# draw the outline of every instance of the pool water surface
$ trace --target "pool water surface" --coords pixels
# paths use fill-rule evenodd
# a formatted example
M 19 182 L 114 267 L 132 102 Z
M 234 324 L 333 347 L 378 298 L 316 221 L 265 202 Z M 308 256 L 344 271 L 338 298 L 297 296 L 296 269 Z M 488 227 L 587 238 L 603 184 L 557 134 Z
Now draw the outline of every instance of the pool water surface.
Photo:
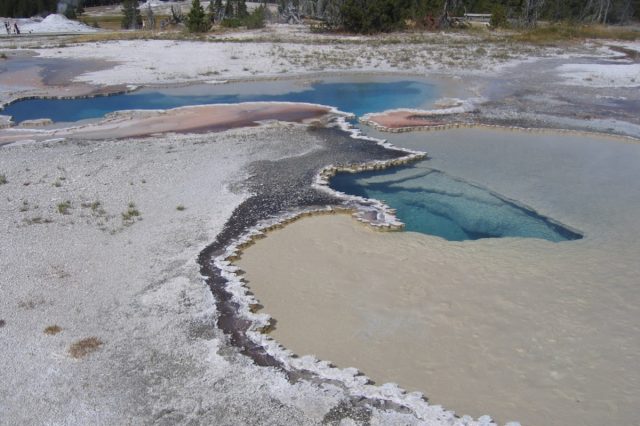
M 345 193 L 363 197 L 384 200 L 392 207 L 396 209 L 398 218 L 405 223 L 405 230 L 438 236 L 450 241 L 474 240 L 484 238 L 515 237 L 538 238 L 556 242 L 582 238 L 581 235 L 529 209 L 477 185 L 450 176 L 445 173 L 428 167 L 428 162 L 422 162 L 411 166 L 380 171 L 356 173 L 342 173 L 335 176 L 330 183 L 332 188 Z
M 30 99 L 19 101 L 9 105 L 1 113 L 12 116 L 14 121 L 19 122 L 33 119 L 48 118 L 56 122 L 71 122 L 85 119 L 98 118 L 115 111 L 138 109 L 166 109 L 194 105 L 252 102 L 302 102 L 334 106 L 340 110 L 360 116 L 370 112 L 378 112 L 390 109 L 404 107 L 415 108 L 435 100 L 439 93 L 435 85 L 419 81 L 373 81 L 350 82 L 317 82 L 306 86 L 284 85 L 276 83 L 245 83 L 255 91 L 245 89 L 235 92 L 231 89 L 238 85 L 218 85 L 200 86 L 200 93 L 176 90 L 156 90 L 146 89 L 130 93 L 86 98 L 60 99 Z

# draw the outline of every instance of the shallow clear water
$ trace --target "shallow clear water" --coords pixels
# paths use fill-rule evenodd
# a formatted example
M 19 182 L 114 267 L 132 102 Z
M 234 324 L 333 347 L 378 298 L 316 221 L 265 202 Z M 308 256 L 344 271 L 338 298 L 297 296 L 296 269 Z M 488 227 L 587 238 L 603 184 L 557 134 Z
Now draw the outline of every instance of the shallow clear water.
M 337 174 L 331 181 L 331 187 L 339 191 L 364 197 L 385 200 L 387 204 L 396 209 L 398 217 L 406 224 L 406 230 L 438 236 L 451 241 L 473 240 L 483 238 L 510 237 L 522 237 L 539 238 L 555 242 L 579 239 L 580 235 L 538 214 L 534 211 L 519 205 L 484 188 L 452 177 L 440 171 L 428 168 L 424 162 L 414 166 L 378 172 L 348 173 Z
M 120 110 L 139 109 L 166 109 L 191 105 L 264 101 L 306 102 L 334 106 L 343 111 L 353 113 L 360 116 L 366 113 L 401 107 L 418 107 L 437 97 L 437 91 L 434 85 L 417 81 L 374 81 L 370 82 L 319 82 L 303 88 L 291 86 L 280 93 L 260 93 L 270 83 L 262 83 L 254 93 L 230 93 L 225 85 L 206 87 L 206 93 L 192 94 L 181 94 L 176 90 L 156 91 L 143 90 L 138 92 L 108 96 L 76 99 L 32 99 L 19 101 L 8 106 L 1 113 L 10 116 L 17 122 L 30 119 L 49 118 L 56 122 L 68 122 L 101 117 L 108 113 Z

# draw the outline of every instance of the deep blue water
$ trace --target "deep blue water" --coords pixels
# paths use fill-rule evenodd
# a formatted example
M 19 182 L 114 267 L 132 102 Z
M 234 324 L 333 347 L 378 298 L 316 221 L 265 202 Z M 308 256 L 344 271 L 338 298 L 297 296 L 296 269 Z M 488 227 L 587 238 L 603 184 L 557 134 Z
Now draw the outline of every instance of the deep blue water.
M 406 230 L 438 236 L 450 241 L 476 240 L 482 238 L 513 237 L 539 238 L 555 242 L 578 239 L 582 236 L 538 214 L 486 189 L 452 177 L 440 171 L 427 168 L 423 162 L 418 165 L 391 169 L 379 172 L 343 173 L 336 175 L 331 181 L 331 187 L 339 191 L 364 197 L 385 200 L 387 204 L 396 209 L 398 217 L 406 224 Z
M 427 83 L 414 81 L 397 81 L 393 82 L 371 82 L 317 83 L 304 90 L 278 94 L 226 94 L 222 92 L 228 88 L 212 86 L 206 94 L 194 95 L 181 95 L 171 91 L 143 91 L 117 95 L 75 99 L 34 99 L 19 101 L 6 107 L 2 114 L 12 116 L 14 121 L 18 122 L 30 119 L 49 118 L 56 122 L 69 122 L 92 118 L 98 118 L 113 111 L 133 109 L 166 109 L 190 105 L 249 102 L 254 101 L 279 101 L 315 103 L 334 106 L 343 111 L 353 113 L 359 116 L 369 112 L 378 112 L 388 109 L 404 107 L 409 108 L 418 107 L 436 98 L 437 91 L 435 86 Z

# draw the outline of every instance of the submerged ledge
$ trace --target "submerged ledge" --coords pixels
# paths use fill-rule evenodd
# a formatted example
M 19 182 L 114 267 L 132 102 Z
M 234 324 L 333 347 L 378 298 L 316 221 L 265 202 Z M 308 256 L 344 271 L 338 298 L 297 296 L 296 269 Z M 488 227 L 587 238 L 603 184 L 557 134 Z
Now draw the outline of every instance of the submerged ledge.
M 416 248 L 425 248 L 434 255 L 430 260 L 427 276 L 416 274 L 412 280 L 388 281 L 392 283 L 411 283 L 423 278 L 436 284 L 447 283 L 444 278 L 449 277 L 450 270 L 457 279 L 449 285 L 465 284 L 472 286 L 479 284 L 487 285 L 487 289 L 503 287 L 504 293 L 494 291 L 478 292 L 484 302 L 478 302 L 472 298 L 468 302 L 470 307 L 481 317 L 490 313 L 501 313 L 508 310 L 517 314 L 522 307 L 524 328 L 512 327 L 512 334 L 504 333 L 500 338 L 503 345 L 510 337 L 519 342 L 517 347 L 502 346 L 501 355 L 509 353 L 517 359 L 513 368 L 517 370 L 533 371 L 532 380 L 538 380 L 542 385 L 542 399 L 557 399 L 556 403 L 551 401 L 548 406 L 543 403 L 536 404 L 527 398 L 526 393 L 516 395 L 512 398 L 520 398 L 521 403 L 530 403 L 535 416 L 542 416 L 544 424 L 580 424 L 586 413 L 594 419 L 591 424 L 602 424 L 599 419 L 612 415 L 604 410 L 594 410 L 595 404 L 603 404 L 608 401 L 626 411 L 625 415 L 629 415 L 629 404 L 625 405 L 620 393 L 616 399 L 609 392 L 602 393 L 603 388 L 599 383 L 607 384 L 606 380 L 613 369 L 597 369 L 592 371 L 585 367 L 584 359 L 589 359 L 588 351 L 576 358 L 575 363 L 559 365 L 553 360 L 555 344 L 569 351 L 567 355 L 573 355 L 572 336 L 581 336 L 602 350 L 607 350 L 606 342 L 611 333 L 606 333 L 609 328 L 619 329 L 616 323 L 602 324 L 600 315 L 608 315 L 607 311 L 611 308 L 606 299 L 612 290 L 606 288 L 609 284 L 616 283 L 621 284 L 625 282 L 616 280 L 615 275 L 620 273 L 620 261 L 614 250 L 609 254 L 602 253 L 596 242 L 591 241 L 561 246 L 555 246 L 541 240 L 526 241 L 520 240 L 511 240 L 503 243 L 497 240 L 460 244 L 428 240 L 417 237 L 426 244 L 416 244 Z M 263 347 L 273 358 L 289 368 L 302 368 L 309 371 L 317 371 L 332 378 L 339 377 L 343 380 L 356 381 L 353 377 L 342 378 L 351 369 L 341 369 L 329 370 L 332 364 L 319 362 L 314 356 L 296 358 L 292 351 L 285 348 L 271 337 L 257 334 L 252 340 Z M 520 364 L 517 357 L 527 357 L 526 346 L 529 335 L 521 331 L 541 328 L 545 321 L 552 326 L 545 336 L 550 339 L 532 343 L 532 357 L 552 358 L 548 368 L 536 369 L 535 366 Z M 237 261 L 241 259 L 246 248 L 254 244 L 255 238 L 240 247 L 228 260 L 232 261 L 227 265 L 233 271 L 239 271 Z M 283 222 L 266 228 L 267 232 L 279 228 L 304 216 L 318 214 L 313 212 L 306 212 L 299 215 L 292 215 Z M 365 257 L 372 252 L 375 246 L 371 240 L 353 249 Z M 405 256 L 396 256 L 398 269 L 388 265 L 387 271 L 401 273 L 406 272 Z M 268 321 L 250 333 L 267 333 L 273 329 L 274 323 L 269 315 L 264 314 Z M 536 296 L 536 289 L 548 289 L 538 300 L 545 300 L 545 303 L 524 303 L 522 295 L 528 295 L 534 300 Z M 499 413 L 498 408 L 490 408 L 480 407 L 502 417 L 502 421 L 519 417 L 516 409 L 509 414 Z M 547 390 L 557 382 L 558 389 L 563 389 L 560 383 L 566 379 L 569 393 L 555 395 Z M 474 260 L 471 274 L 465 274 L 467 267 L 457 267 L 462 257 Z M 581 294 L 585 282 L 589 289 L 594 285 L 604 291 L 603 297 L 591 293 Z M 575 381 L 581 382 L 582 377 L 591 378 L 590 387 L 584 390 L 580 387 L 575 387 Z M 254 301 L 252 307 L 254 315 L 262 307 L 259 303 L 260 293 L 256 291 L 258 296 L 250 295 Z M 316 286 L 321 288 L 323 283 L 332 284 L 331 278 L 325 275 Z M 455 291 L 450 296 L 450 302 L 466 295 Z M 493 372 L 503 373 L 504 364 L 494 364 Z M 298 259 L 292 263 L 306 269 L 306 260 Z M 625 313 L 623 324 L 632 324 L 633 317 Z M 354 365 L 365 368 L 356 362 L 339 360 L 341 365 Z M 268 252 L 274 254 L 276 259 L 280 257 L 274 246 L 269 245 Z M 495 295 L 496 310 L 486 309 Z M 562 308 L 562 303 L 566 303 L 569 309 L 574 315 L 565 315 L 567 311 Z M 411 241 L 408 235 L 397 235 L 398 240 Z M 328 253 L 335 247 L 330 244 L 322 244 Z M 402 398 L 402 389 L 395 385 L 390 385 L 401 392 L 393 397 Z M 636 308 L 628 301 L 623 310 L 630 310 Z M 338 236 L 333 239 L 334 243 L 342 240 L 343 233 L 338 232 Z M 616 361 L 616 355 L 607 354 L 608 362 Z M 339 220 L 347 222 L 339 218 L 332 219 L 326 218 L 319 221 L 335 222 Z M 350 261 L 357 255 L 344 255 L 344 250 L 339 252 Z M 386 235 L 376 237 L 391 240 L 397 236 Z M 309 246 L 312 240 L 307 236 L 302 245 Z M 237 291 L 242 292 L 245 284 L 240 280 Z M 330 356 L 318 354 L 321 359 L 329 359 L 339 361 Z M 527 424 L 535 422 L 529 417 L 528 421 L 523 415 L 521 420 Z M 554 322 L 552 314 L 558 316 L 564 322 Z M 455 400 L 448 399 L 447 406 L 454 407 Z M 500 322 L 502 317 L 497 314 L 498 330 L 502 326 Z M 322 213 L 340 213 L 341 211 L 332 209 Z M 429 395 L 438 402 L 445 402 L 437 396 Z M 430 258 L 423 256 L 418 259 L 418 263 Z M 457 364 L 474 367 L 472 362 Z M 416 312 L 424 312 L 424 306 L 419 306 Z M 351 247 L 347 240 L 342 248 Z M 319 261 L 310 256 L 308 262 Z M 545 343 L 547 350 L 538 350 Z M 450 254 L 449 250 L 455 255 L 451 257 L 441 256 Z M 265 301 L 266 311 L 269 311 L 269 303 Z M 312 293 L 306 293 L 315 303 Z M 594 360 L 599 362 L 600 355 L 596 352 L 597 356 Z M 295 230 L 305 229 L 297 224 Z M 360 389 L 360 384 L 352 384 L 355 388 Z M 312 312 L 311 306 L 307 305 L 308 313 Z M 370 382 L 361 386 L 370 386 L 375 389 Z M 394 399 L 395 403 L 401 403 L 402 399 Z M 343 264 L 336 261 L 328 265 Z M 431 344 L 437 344 L 437 340 L 430 340 Z M 379 168 L 373 162 L 370 167 Z M 409 294 L 408 300 L 412 300 L 413 294 Z M 555 327 L 558 323 L 562 323 L 563 327 Z M 500 405 L 499 397 L 494 403 Z M 511 294 L 512 298 L 507 298 L 505 294 Z M 323 235 L 323 231 L 319 229 L 318 234 Z M 541 279 L 545 285 L 538 285 Z M 330 266 L 325 266 L 325 270 L 330 270 Z M 550 410 L 560 405 L 560 409 Z M 319 363 L 323 367 L 314 367 Z M 480 392 L 486 391 L 486 385 Z M 585 316 L 587 321 L 580 321 Z M 513 334 L 513 329 L 520 331 Z M 354 306 L 362 306 L 355 302 Z M 375 330 L 371 333 L 375 338 Z M 566 334 L 569 338 L 561 338 Z M 446 312 L 439 311 L 443 316 Z M 339 286 L 336 292 L 340 294 Z M 300 353 L 310 353 L 308 350 Z M 313 225 L 305 228 L 312 229 Z M 256 238 L 263 238 L 266 234 Z M 589 325 L 585 330 L 585 323 Z M 467 324 L 476 324 L 472 321 Z M 509 286 L 513 283 L 519 285 Z M 503 387 L 501 391 L 509 388 Z M 282 259 L 286 256 L 283 252 Z
M 0 130 L 0 145 L 18 142 L 33 142 L 74 138 L 88 140 L 111 139 L 123 139 L 137 137 L 145 137 L 165 133 L 202 133 L 228 130 L 234 128 L 257 126 L 266 121 L 279 121 L 309 124 L 313 123 L 318 126 L 326 125 L 333 117 L 352 117 L 330 106 L 299 103 L 277 102 L 251 102 L 248 103 L 201 105 L 182 107 L 166 110 L 138 110 L 120 111 L 110 114 L 98 122 L 76 125 L 59 129 L 7 128 Z
M 325 166 L 316 176 L 312 186 L 318 190 L 336 196 L 343 202 L 339 205 L 328 205 L 322 208 L 300 209 L 262 220 L 223 246 L 212 244 L 199 255 L 202 274 L 214 294 L 219 314 L 217 325 L 229 336 L 230 342 L 257 364 L 281 369 L 292 382 L 301 379 L 340 386 L 349 392 L 353 409 L 361 410 L 371 406 L 402 412 L 410 412 L 419 420 L 455 426 L 487 426 L 495 424 L 489 416 L 483 416 L 475 420 L 468 416 L 459 417 L 441 406 L 429 404 L 421 392 L 407 392 L 396 384 L 388 383 L 377 385 L 355 368 L 340 368 L 311 356 L 299 357 L 266 334 L 273 329 L 275 322 L 270 315 L 258 312 L 262 307 L 241 277 L 241 270 L 233 263 L 239 260 L 244 251 L 271 232 L 305 217 L 330 214 L 348 214 L 378 230 L 394 230 L 402 228 L 402 222 L 398 221 L 393 210 L 380 201 L 366 199 L 336 192 L 327 185 L 329 177 L 339 171 L 356 172 L 371 169 L 382 169 L 415 161 L 425 157 L 426 153 L 395 147 L 387 142 L 362 135 L 359 130 L 349 126 L 344 117 L 337 117 L 329 125 L 350 133 L 352 138 L 373 142 L 387 149 L 400 151 L 406 155 L 396 159 L 382 160 L 347 166 Z

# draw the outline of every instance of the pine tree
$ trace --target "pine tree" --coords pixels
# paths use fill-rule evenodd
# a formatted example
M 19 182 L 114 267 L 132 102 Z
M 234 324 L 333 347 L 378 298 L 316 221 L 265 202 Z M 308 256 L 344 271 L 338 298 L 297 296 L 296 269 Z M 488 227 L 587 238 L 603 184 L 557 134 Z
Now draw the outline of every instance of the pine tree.
M 206 32 L 209 28 L 210 25 L 207 19 L 203 8 L 199 0 L 192 0 L 191 9 L 187 17 L 187 27 L 190 32 Z
M 122 9 L 123 17 L 121 23 L 122 28 L 127 29 L 136 29 L 141 27 L 142 23 L 142 18 L 138 6 L 137 0 L 124 0 L 122 4 Z
M 249 15 L 247 7 L 246 2 L 245 0 L 237 0 L 236 13 L 236 17 L 240 19 L 244 19 L 245 18 Z
M 224 12 L 224 19 L 231 18 L 234 16 L 234 10 L 232 0 L 226 0 L 226 2 Z

